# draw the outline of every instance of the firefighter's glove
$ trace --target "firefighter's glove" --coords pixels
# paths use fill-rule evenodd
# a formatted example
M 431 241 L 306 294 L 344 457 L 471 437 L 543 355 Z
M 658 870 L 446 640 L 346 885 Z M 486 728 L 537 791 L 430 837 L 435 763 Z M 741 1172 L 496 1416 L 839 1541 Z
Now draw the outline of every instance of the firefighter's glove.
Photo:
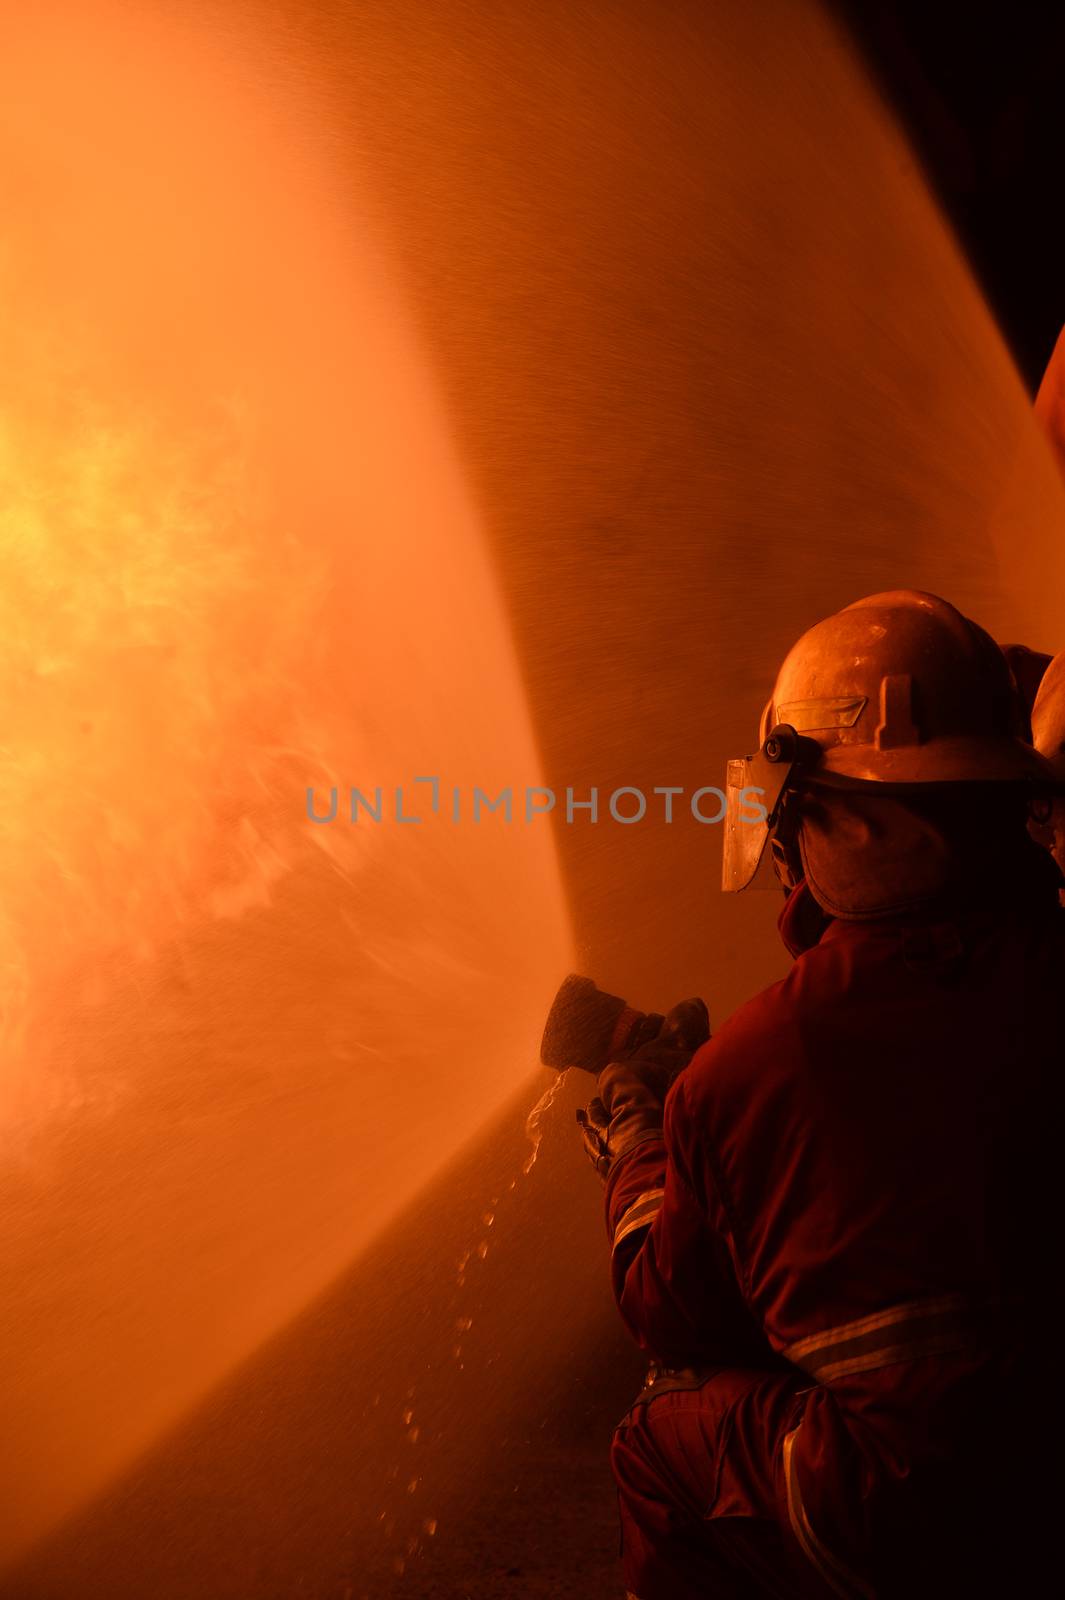
M 604 1181 L 617 1160 L 639 1144 L 661 1135 L 665 1097 L 673 1081 L 699 1047 L 710 1037 L 708 1010 L 702 1000 L 690 1000 L 677 1005 L 666 1017 L 656 1037 L 641 1042 L 624 1060 L 610 1063 L 597 1077 L 598 1093 L 586 1109 L 577 1113 L 586 1152 Z

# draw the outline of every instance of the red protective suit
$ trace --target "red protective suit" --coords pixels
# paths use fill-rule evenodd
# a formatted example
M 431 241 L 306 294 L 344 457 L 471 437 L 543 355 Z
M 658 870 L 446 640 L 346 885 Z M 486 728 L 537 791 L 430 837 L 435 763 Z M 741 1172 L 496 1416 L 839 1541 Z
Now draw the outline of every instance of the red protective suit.
M 646 1142 L 616 1164 L 606 1191 L 616 1301 L 639 1343 L 662 1364 L 701 1370 L 674 1388 L 648 1390 L 618 1430 L 613 1455 L 622 1511 L 626 1584 L 642 1600 L 720 1600 L 747 1595 L 1037 1595 L 1038 1549 L 1051 1525 L 1059 1359 L 1049 1307 L 1056 1298 L 1056 1083 L 1065 1035 L 1065 950 L 1055 868 L 1036 851 L 1022 850 L 980 901 L 930 915 L 872 922 L 820 921 L 804 885 L 787 902 L 780 929 L 796 960 L 789 976 L 745 1005 L 695 1057 L 668 1094 L 663 1140 Z

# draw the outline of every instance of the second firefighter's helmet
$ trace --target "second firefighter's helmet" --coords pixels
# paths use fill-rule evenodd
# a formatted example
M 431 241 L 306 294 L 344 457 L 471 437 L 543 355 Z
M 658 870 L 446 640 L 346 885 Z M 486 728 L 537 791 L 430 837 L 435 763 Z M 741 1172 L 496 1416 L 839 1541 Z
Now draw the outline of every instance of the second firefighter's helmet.
M 1051 661 L 1041 681 L 1031 714 L 1033 741 L 1038 752 L 1049 763 L 1060 782 L 1065 782 L 1065 652 L 1061 652 Z

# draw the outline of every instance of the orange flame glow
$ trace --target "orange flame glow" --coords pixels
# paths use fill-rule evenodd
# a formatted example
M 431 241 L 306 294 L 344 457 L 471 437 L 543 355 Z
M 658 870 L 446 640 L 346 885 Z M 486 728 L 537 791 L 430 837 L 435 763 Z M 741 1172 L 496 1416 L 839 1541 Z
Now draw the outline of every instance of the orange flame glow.
M 393 784 L 427 772 L 462 785 L 536 780 L 537 761 L 505 620 L 445 415 L 359 191 L 309 135 L 298 88 L 279 90 L 248 36 L 210 37 L 148 8 L 44 6 L 11 18 L 0 74 L 3 173 L 0 453 L 0 669 L 6 689 L 0 784 L 0 964 L 3 1268 L 17 1286 L 18 1321 L 5 1337 L 1 1402 L 5 1441 L 0 1548 L 7 1553 L 80 1498 L 323 1285 L 529 1071 L 541 1004 L 566 964 L 564 918 L 549 833 L 314 826 L 304 816 L 307 784 Z

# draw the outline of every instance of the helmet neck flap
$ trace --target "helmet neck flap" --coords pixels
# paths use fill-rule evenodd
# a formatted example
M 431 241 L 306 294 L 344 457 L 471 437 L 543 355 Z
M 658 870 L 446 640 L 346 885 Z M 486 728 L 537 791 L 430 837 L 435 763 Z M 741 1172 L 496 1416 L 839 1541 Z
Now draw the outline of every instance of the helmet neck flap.
M 998 784 L 953 784 L 892 793 L 876 787 L 848 788 L 810 784 L 795 796 L 797 817 L 794 833 L 803 878 L 816 901 L 828 915 L 845 920 L 873 920 L 981 900 L 1006 898 L 1046 886 L 1048 861 L 1030 839 L 1027 829 L 1027 794 L 1021 786 Z

